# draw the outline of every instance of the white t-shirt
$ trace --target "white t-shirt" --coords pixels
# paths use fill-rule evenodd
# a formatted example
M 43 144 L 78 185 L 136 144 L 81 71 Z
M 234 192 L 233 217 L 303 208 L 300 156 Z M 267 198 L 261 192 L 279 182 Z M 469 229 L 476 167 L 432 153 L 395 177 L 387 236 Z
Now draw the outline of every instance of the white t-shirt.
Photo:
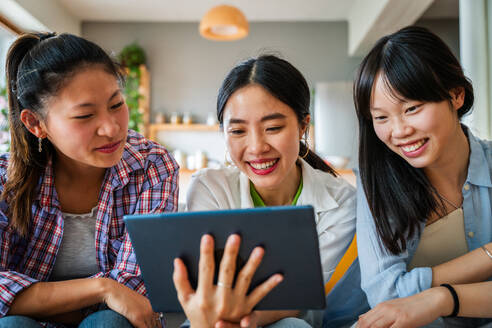
M 355 188 L 343 179 L 313 168 L 303 160 L 300 160 L 303 180 L 303 188 L 296 205 L 312 205 L 315 210 L 323 275 L 325 283 L 329 280 L 338 263 L 344 254 L 355 234 L 356 212 L 356 203 Z M 250 193 L 250 186 L 248 177 L 235 167 L 228 167 L 219 169 L 204 169 L 199 171 L 192 176 L 186 199 L 187 211 L 245 208 L 253 208 L 254 206 Z

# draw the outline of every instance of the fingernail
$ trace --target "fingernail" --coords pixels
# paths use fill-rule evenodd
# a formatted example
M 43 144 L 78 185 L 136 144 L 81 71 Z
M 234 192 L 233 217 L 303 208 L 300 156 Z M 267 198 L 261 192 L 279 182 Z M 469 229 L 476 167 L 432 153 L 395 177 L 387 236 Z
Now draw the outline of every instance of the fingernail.
M 283 276 L 279 274 L 279 276 L 278 274 L 275 278 L 275 282 L 279 283 L 283 281 Z
M 238 242 L 239 238 L 239 236 L 235 234 L 228 236 L 227 244 L 233 244 Z
M 263 248 L 257 247 L 253 250 L 253 256 L 256 258 L 261 257 L 263 252 L 262 253 L 262 249 Z

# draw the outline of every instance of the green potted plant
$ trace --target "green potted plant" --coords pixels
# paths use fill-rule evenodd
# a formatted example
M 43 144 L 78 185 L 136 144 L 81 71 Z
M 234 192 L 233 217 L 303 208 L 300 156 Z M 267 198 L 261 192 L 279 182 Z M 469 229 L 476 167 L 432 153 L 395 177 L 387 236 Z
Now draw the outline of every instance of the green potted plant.
M 6 87 L 0 86 L 0 153 L 7 152 L 10 150 L 10 138 L 8 118 L 8 103 L 7 92 Z
M 129 121 L 129 128 L 139 132 L 143 123 L 143 115 L 139 110 L 139 100 L 143 98 L 139 90 L 141 75 L 140 66 L 145 64 L 146 56 L 143 49 L 135 42 L 124 47 L 118 56 L 119 61 L 127 70 L 126 84 L 124 90 L 125 95 L 130 114 Z

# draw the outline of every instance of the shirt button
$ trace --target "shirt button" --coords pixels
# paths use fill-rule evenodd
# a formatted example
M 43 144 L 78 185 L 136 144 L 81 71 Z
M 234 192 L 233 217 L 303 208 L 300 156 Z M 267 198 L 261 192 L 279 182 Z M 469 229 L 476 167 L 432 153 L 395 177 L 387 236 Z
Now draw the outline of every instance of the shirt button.
M 468 232 L 468 236 L 471 238 L 475 237 L 474 236 L 474 232 L 473 231 L 469 231 L 471 232 Z
M 464 187 L 464 189 L 468 191 L 470 188 L 469 184 L 465 184 Z

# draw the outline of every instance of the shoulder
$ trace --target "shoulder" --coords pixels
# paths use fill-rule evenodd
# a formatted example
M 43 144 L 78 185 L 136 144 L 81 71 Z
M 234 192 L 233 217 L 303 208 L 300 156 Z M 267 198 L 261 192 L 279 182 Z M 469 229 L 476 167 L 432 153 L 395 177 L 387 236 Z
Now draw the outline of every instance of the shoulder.
M 0 154 L 0 184 L 2 187 L 3 190 L 3 185 L 4 185 L 7 179 L 7 171 L 9 159 L 9 153 L 2 153 L 4 154 Z
M 488 140 L 476 138 L 477 141 L 480 146 L 484 152 L 485 155 L 489 166 L 492 166 L 492 141 L 490 140 Z
M 349 183 L 339 175 L 334 177 L 332 174 L 310 167 L 308 163 L 305 167 L 305 172 L 311 175 L 311 181 L 316 184 L 316 188 L 317 192 L 325 192 L 335 200 L 339 205 L 347 201 L 354 200 L 355 202 L 356 192 L 356 188 Z
M 125 147 L 122 158 L 122 162 L 133 171 L 138 171 L 143 169 L 143 172 L 147 173 L 152 172 L 160 177 L 166 177 L 173 174 L 177 174 L 179 167 L 172 156 L 170 154 L 163 146 L 147 139 L 133 130 L 129 130 Z
M 213 169 L 209 168 L 200 170 L 193 175 L 188 188 L 186 199 L 187 209 L 191 211 L 200 210 L 232 208 L 239 206 L 240 200 L 240 173 L 239 169 L 232 167 L 224 167 L 226 168 Z
M 239 183 L 240 170 L 235 167 L 224 167 L 216 169 L 211 168 L 207 168 L 200 170 L 193 174 L 190 186 L 190 190 L 194 185 L 199 184 L 209 187 L 208 188 L 217 192 L 223 191 L 224 192 L 230 192 L 231 186 L 238 185 Z

